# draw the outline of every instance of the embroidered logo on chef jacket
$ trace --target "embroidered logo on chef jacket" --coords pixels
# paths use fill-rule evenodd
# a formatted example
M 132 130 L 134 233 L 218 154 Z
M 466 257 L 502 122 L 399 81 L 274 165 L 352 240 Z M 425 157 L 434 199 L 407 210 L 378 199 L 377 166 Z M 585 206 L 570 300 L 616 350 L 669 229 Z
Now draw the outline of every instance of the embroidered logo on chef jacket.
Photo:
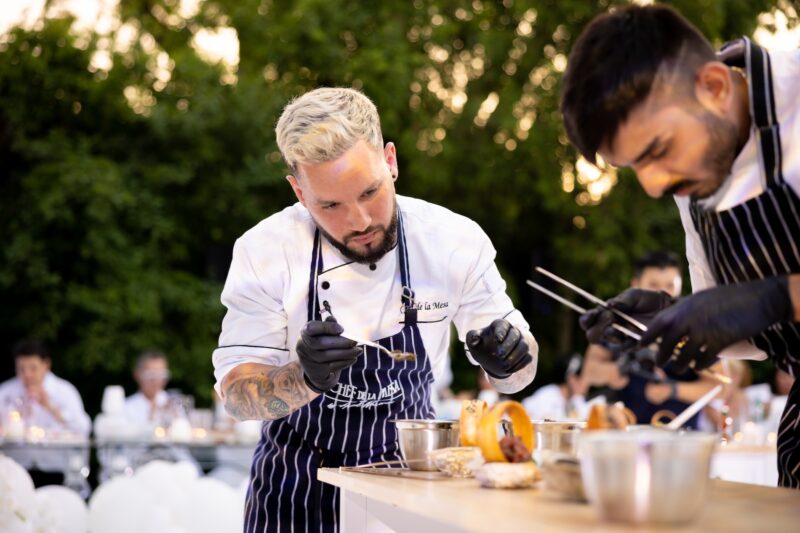
M 404 391 L 399 381 L 395 379 L 385 386 L 380 388 L 378 392 L 362 389 L 351 384 L 339 383 L 336 388 L 323 394 L 329 402 L 326 406 L 329 409 L 343 409 L 356 408 L 361 409 L 374 408 L 383 405 L 389 405 L 404 398 Z

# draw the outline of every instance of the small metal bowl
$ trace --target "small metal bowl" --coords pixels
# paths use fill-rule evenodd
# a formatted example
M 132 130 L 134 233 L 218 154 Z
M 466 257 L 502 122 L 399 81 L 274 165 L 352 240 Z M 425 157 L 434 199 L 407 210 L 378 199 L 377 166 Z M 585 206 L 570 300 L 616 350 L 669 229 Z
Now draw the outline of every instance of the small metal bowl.
M 544 465 L 559 457 L 568 456 L 577 457 L 577 446 L 578 436 L 582 433 L 586 426 L 585 422 L 573 421 L 546 421 L 533 421 L 536 447 L 533 454 L 534 458 L 539 465 Z
M 411 419 L 399 419 L 394 421 L 397 428 L 400 449 L 406 464 L 411 470 L 430 471 L 439 471 L 428 452 L 443 448 L 459 446 L 459 421 Z

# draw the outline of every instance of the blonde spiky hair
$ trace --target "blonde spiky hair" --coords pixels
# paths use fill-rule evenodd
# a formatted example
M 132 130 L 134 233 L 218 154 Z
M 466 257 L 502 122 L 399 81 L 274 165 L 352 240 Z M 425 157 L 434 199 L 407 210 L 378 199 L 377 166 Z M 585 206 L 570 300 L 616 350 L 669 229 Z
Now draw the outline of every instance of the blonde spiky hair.
M 285 107 L 276 127 L 277 143 L 284 159 L 292 171 L 296 172 L 298 163 L 309 164 L 316 164 L 337 159 L 362 139 L 376 149 L 383 149 L 383 141 L 378 113 L 374 104 L 367 96 L 356 90 L 348 88 L 318 88 L 296 98 Z

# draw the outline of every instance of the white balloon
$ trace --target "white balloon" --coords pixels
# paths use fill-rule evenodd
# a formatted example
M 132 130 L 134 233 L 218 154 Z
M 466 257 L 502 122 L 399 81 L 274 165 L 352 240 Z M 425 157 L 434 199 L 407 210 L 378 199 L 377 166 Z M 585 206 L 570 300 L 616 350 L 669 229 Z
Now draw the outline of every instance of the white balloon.
M 195 533 L 237 533 L 243 530 L 244 512 L 242 502 L 233 489 L 223 482 L 212 478 L 201 478 L 194 486 L 190 492 L 189 497 L 192 503 L 191 513 L 186 518 L 186 530 Z
M 173 478 L 182 489 L 188 490 L 199 478 L 199 473 L 196 465 L 187 461 L 180 461 L 172 464 L 172 474 Z
M 0 454 L 0 531 L 7 532 L 21 532 L 33 531 L 37 512 L 37 505 L 34 485 L 30 476 L 26 470 L 12 459 Z
M 89 503 L 89 524 L 91 533 L 138 533 L 146 531 L 152 510 L 158 503 L 149 491 L 147 487 L 133 478 L 118 476 L 100 485 L 94 492 Z
M 197 478 L 196 470 L 191 474 L 187 473 L 187 468 L 169 462 L 156 460 L 148 463 L 138 469 L 135 474 L 133 479 L 142 484 L 158 503 L 165 508 L 169 515 L 170 523 L 181 526 L 185 517 L 190 511 L 191 502 L 188 495 L 191 486 L 194 482 L 191 477 Z
M 87 504 L 75 491 L 63 486 L 52 485 L 42 487 L 36 490 L 36 497 L 39 509 L 38 516 L 38 530 L 62 533 L 87 533 L 89 520 Z

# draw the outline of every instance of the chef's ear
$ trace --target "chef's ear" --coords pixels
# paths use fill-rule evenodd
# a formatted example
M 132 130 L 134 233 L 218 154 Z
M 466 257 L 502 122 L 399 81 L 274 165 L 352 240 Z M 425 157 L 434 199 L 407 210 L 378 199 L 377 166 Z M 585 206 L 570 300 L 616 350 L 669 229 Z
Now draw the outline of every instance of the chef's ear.
M 698 70 L 695 82 L 695 94 L 697 99 L 706 109 L 719 116 L 728 115 L 734 111 L 735 103 L 735 72 L 726 65 L 716 60 L 705 64 Z
M 303 190 L 300 185 L 298 180 L 295 176 L 291 175 L 287 175 L 286 178 L 290 184 L 299 202 L 304 206 L 306 206 Z
M 399 177 L 399 171 L 397 162 L 396 149 L 394 143 L 390 142 L 385 144 L 384 153 L 385 160 L 388 166 L 394 182 Z

